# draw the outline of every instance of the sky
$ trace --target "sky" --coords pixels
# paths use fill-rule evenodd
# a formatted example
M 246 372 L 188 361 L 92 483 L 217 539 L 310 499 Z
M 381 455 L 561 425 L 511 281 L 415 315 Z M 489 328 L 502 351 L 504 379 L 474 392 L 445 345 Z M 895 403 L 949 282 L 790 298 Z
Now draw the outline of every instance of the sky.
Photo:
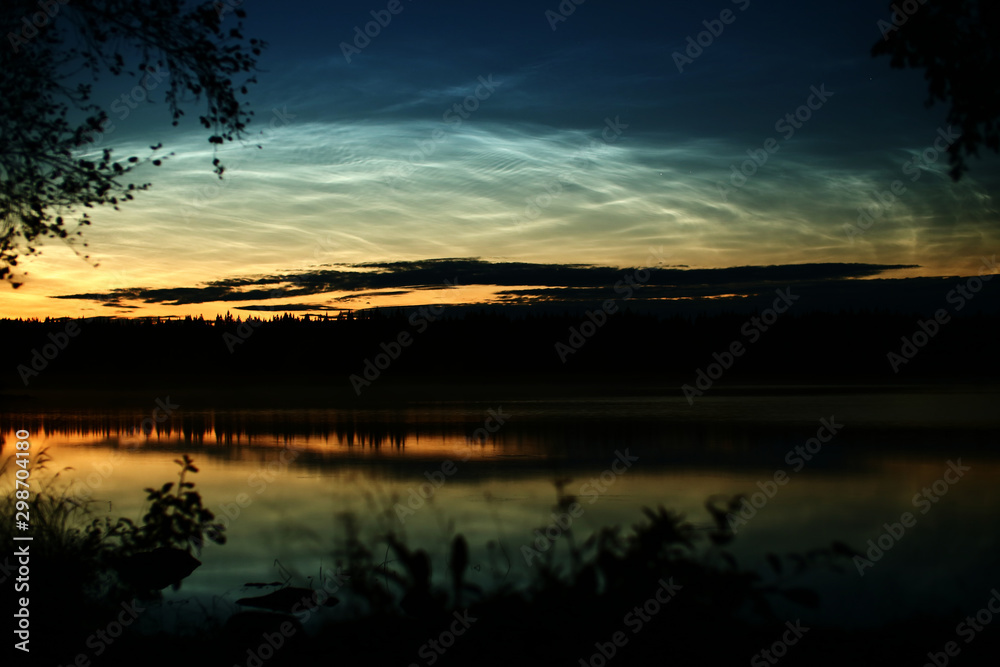
M 999 245 L 997 190 L 1000 162 L 992 152 L 970 162 L 971 170 L 956 184 L 947 175 L 945 105 L 925 106 L 926 85 L 921 72 L 890 68 L 888 59 L 869 55 L 891 13 L 887 2 L 868 0 L 821 3 L 751 0 L 654 2 L 522 0 L 499 3 L 403 1 L 277 2 L 228 0 L 247 11 L 246 33 L 269 42 L 248 99 L 256 115 L 246 141 L 224 145 L 217 153 L 228 169 L 222 182 L 212 172 L 213 149 L 196 123 L 171 128 L 163 99 L 164 83 L 110 77 L 96 86 L 94 100 L 106 104 L 113 126 L 91 149 L 145 157 L 157 141 L 172 155 L 160 167 L 142 166 L 136 173 L 154 186 L 118 211 L 94 210 L 85 250 L 49 240 L 40 256 L 23 262 L 27 280 L 18 290 L 0 286 L 0 317 L 189 315 L 278 310 L 313 312 L 380 306 L 501 301 L 547 289 L 611 289 L 615 276 L 635 267 L 655 267 L 663 293 L 694 280 L 680 271 L 701 270 L 702 297 L 732 290 L 732 276 L 718 269 L 798 265 L 803 275 L 845 279 L 975 275 Z M 442 268 L 466 271 L 457 287 L 446 285 Z

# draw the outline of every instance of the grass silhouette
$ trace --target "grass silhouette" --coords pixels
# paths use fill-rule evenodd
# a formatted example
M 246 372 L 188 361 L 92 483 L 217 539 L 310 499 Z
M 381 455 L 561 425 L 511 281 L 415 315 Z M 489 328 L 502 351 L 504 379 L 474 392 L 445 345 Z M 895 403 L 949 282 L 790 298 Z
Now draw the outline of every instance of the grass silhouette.
M 468 581 L 469 547 L 461 533 L 450 537 L 445 576 L 435 579 L 433 561 L 426 551 L 408 547 L 404 538 L 383 527 L 374 541 L 362 539 L 358 516 L 341 515 L 342 536 L 334 552 L 338 576 L 333 590 L 281 589 L 282 605 L 253 605 L 253 597 L 240 600 L 247 609 L 226 620 L 208 620 L 194 634 L 126 630 L 114 644 L 102 648 L 101 664 L 175 664 L 180 660 L 207 665 L 328 665 L 332 662 L 365 660 L 374 664 L 433 665 L 568 664 L 572 665 L 745 664 L 784 635 L 795 619 L 779 616 L 773 603 L 780 598 L 810 608 L 822 603 L 817 593 L 794 584 L 799 575 L 818 569 L 837 569 L 855 553 L 843 543 L 788 556 L 767 555 L 773 578 L 742 567 L 728 550 L 735 537 L 725 517 L 740 506 L 738 497 L 705 503 L 715 525 L 698 527 L 663 507 L 643 509 L 643 517 L 629 531 L 607 526 L 581 540 L 569 527 L 539 557 L 528 580 L 519 586 L 505 578 L 488 592 Z M 32 590 L 32 627 L 44 641 L 38 652 L 51 664 L 69 664 L 78 653 L 97 658 L 87 647 L 95 629 L 112 622 L 127 599 L 155 599 L 160 588 L 178 584 L 188 572 L 161 575 L 157 581 L 134 576 L 126 565 L 144 557 L 137 570 L 148 573 L 165 568 L 157 554 L 182 553 L 192 557 L 207 538 L 223 544 L 221 530 L 186 476 L 198 471 L 188 456 L 180 460 L 179 483 L 146 490 L 150 507 L 141 522 L 93 518 L 87 506 L 71 500 L 61 472 L 49 471 L 50 458 L 43 450 L 35 459 L 34 480 L 41 485 L 30 501 L 34 536 L 31 568 L 45 582 Z M 835 627 L 810 628 L 781 661 L 786 665 L 917 663 L 952 630 L 937 619 L 916 619 L 903 626 L 851 631 Z M 15 503 L 12 494 L 0 501 L 0 535 L 9 540 Z M 566 511 L 575 500 L 557 483 L 556 511 Z M 323 620 L 322 609 L 333 605 L 352 612 L 336 620 Z M 977 648 L 987 655 L 994 644 L 983 638 Z M 300 592 L 307 593 L 299 606 L 293 598 Z M 972 654 L 963 663 L 978 664 Z

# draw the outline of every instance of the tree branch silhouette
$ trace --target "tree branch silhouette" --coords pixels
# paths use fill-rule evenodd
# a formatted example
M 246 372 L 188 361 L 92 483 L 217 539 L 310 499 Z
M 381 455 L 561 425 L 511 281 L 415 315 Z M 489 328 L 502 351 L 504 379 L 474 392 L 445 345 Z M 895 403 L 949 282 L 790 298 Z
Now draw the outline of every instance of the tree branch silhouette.
M 967 157 L 976 156 L 981 145 L 1000 153 L 1000 88 L 997 75 L 1000 58 L 996 45 L 1000 42 L 1000 5 L 994 0 L 894 0 L 892 21 L 882 20 L 878 24 L 884 37 L 871 48 L 872 57 L 889 55 L 891 67 L 923 69 L 928 83 L 928 98 L 925 103 L 928 108 L 939 101 L 950 103 L 946 121 L 959 128 L 961 135 L 948 149 L 951 178 L 957 182 L 968 169 Z
M 107 128 L 108 112 L 91 100 L 93 84 L 107 76 L 145 80 L 166 78 L 165 99 L 176 127 L 188 105 L 203 102 L 205 113 L 198 118 L 213 146 L 243 138 L 253 115 L 244 99 L 257 71 L 257 59 L 267 43 L 243 36 L 244 11 L 219 2 L 190 3 L 183 0 L 92 0 L 86 3 L 41 2 L 6 0 L 0 10 L 0 28 L 7 44 L 0 45 L 0 277 L 19 287 L 13 272 L 21 256 L 38 253 L 37 242 L 46 237 L 74 240 L 91 221 L 86 210 L 103 204 L 118 207 L 152 184 L 134 182 L 132 172 L 143 163 L 159 166 L 166 157 L 156 155 L 163 143 L 152 145 L 150 156 L 115 159 L 112 148 L 87 147 Z M 213 171 L 222 179 L 225 168 L 217 157 L 213 159 Z M 223 26 L 230 11 L 238 18 L 232 28 Z M 77 229 L 71 234 L 68 219 L 76 219 Z

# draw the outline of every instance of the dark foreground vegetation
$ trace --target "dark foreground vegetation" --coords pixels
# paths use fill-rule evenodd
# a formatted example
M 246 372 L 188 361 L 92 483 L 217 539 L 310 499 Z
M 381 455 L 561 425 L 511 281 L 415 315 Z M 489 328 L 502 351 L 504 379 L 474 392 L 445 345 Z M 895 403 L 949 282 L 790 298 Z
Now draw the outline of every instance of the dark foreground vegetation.
M 170 585 L 177 587 L 199 564 L 196 557 L 205 541 L 226 541 L 190 480 L 197 469 L 188 457 L 183 457 L 179 482 L 147 490 L 148 510 L 141 524 L 94 518 L 62 492 L 58 475 L 45 478 L 47 457 L 39 456 L 33 477 L 45 480 L 43 490 L 29 500 L 35 538 L 31 546 L 31 653 L 18 653 L 14 664 L 63 665 L 296 665 L 366 664 L 381 665 L 723 665 L 920 665 L 929 662 L 928 652 L 954 639 L 954 618 L 915 618 L 904 624 L 863 630 L 809 626 L 774 611 L 776 601 L 814 608 L 823 603 L 817 594 L 794 583 L 801 574 L 823 568 L 853 574 L 852 548 L 840 543 L 806 553 L 767 557 L 775 575 L 770 582 L 740 566 L 726 548 L 735 539 L 726 519 L 737 499 L 707 503 L 715 525 L 704 531 L 665 509 L 647 510 L 630 532 L 608 527 L 584 540 L 566 529 L 549 549 L 538 542 L 533 579 L 518 587 L 503 581 L 487 592 L 467 582 L 468 548 L 462 535 L 452 537 L 445 585 L 433 583 L 431 558 L 422 550 L 412 550 L 391 531 L 381 534 L 378 547 L 364 544 L 355 517 L 344 516 L 334 570 L 308 588 L 275 586 L 237 601 L 243 611 L 202 623 L 196 631 L 143 630 L 135 620 Z M 997 635 L 986 631 L 971 645 L 962 647 L 962 665 L 994 664 Z M 15 499 L 9 495 L 0 508 L 0 537 L 9 545 Z M 338 621 L 315 622 L 326 608 L 348 606 L 353 612 Z M 558 487 L 557 512 L 570 512 L 575 501 Z M 520 557 L 493 543 L 490 550 L 498 560 Z M 560 567 L 553 556 L 558 547 L 568 556 Z

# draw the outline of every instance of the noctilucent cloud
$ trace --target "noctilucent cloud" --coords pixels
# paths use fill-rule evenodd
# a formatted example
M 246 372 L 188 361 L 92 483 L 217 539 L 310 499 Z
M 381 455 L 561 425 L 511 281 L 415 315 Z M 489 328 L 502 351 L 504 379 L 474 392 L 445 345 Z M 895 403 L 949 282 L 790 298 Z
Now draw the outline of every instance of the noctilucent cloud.
M 416 0 L 270 3 L 226 1 L 247 11 L 247 34 L 270 42 L 249 99 L 256 115 L 247 140 L 218 150 L 228 171 L 221 182 L 211 173 L 212 147 L 196 123 L 171 129 L 158 80 L 102 80 L 95 99 L 106 104 L 111 123 L 90 150 L 114 147 L 117 156 L 144 155 L 160 140 L 172 155 L 162 166 L 141 168 L 154 187 L 116 211 L 98 210 L 85 234 L 96 269 L 59 240 L 46 242 L 42 256 L 22 263 L 28 274 L 24 287 L 0 291 L 5 316 L 216 315 L 234 304 L 211 300 L 210 284 L 261 284 L 262 278 L 331 271 L 377 272 L 371 265 L 450 258 L 479 259 L 481 283 L 441 293 L 461 302 L 492 299 L 495 293 L 488 263 L 613 267 L 662 266 L 703 269 L 794 264 L 859 263 L 886 266 L 880 277 L 972 275 L 998 247 L 997 156 L 970 161 L 971 170 L 958 184 L 949 180 L 945 150 L 954 136 L 942 104 L 925 108 L 926 86 L 921 72 L 890 69 L 889 60 L 869 55 L 891 15 L 888 3 L 872 1 L 805 3 L 728 0 L 668 3 L 531 0 L 489 4 Z M 337 283 L 306 295 L 261 292 L 239 305 L 274 306 L 293 302 L 321 309 L 427 303 L 427 285 L 374 289 L 364 280 Z M 202 290 L 206 300 L 149 300 L 150 291 Z M 551 270 L 519 289 L 564 287 Z

